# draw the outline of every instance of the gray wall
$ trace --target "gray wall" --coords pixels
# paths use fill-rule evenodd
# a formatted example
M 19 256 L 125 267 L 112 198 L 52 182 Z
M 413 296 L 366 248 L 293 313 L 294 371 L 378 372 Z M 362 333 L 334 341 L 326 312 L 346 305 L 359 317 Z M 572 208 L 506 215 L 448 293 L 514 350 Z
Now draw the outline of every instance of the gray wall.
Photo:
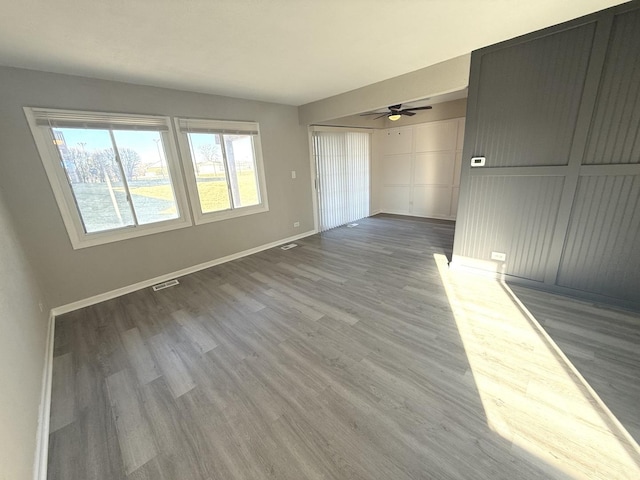
M 640 258 L 637 247 L 640 241 L 640 116 L 640 1 L 631 3 L 474 52 L 472 56 L 459 212 L 454 249 L 453 265 L 493 270 L 556 290 L 582 292 L 640 305 Z M 471 168 L 471 156 L 486 156 L 486 167 Z M 506 262 L 491 261 L 491 251 L 506 253 Z
M 3 67 L 0 71 L 0 142 L 3 156 L 0 165 L 0 185 L 6 192 L 7 206 L 15 218 L 17 231 L 42 283 L 43 288 L 52 306 L 59 306 L 271 242 L 312 230 L 313 220 L 307 130 L 298 124 L 298 111 L 295 107 L 70 76 Z M 270 211 L 263 213 L 77 250 L 72 248 L 22 109 L 26 106 L 181 116 L 231 120 L 256 121 L 260 123 L 265 171 Z M 298 179 L 291 179 L 291 170 L 296 170 Z M 300 221 L 300 228 L 292 228 L 295 221 Z
M 48 313 L 42 313 L 37 305 L 43 298 L 35 277 L 18 239 L 1 191 L 0 192 L 0 415 L 0 478 L 5 479 L 27 480 L 33 477 L 32 471 L 36 446 L 36 433 L 43 372 Z M 48 312 L 47 304 L 43 304 L 43 312 Z

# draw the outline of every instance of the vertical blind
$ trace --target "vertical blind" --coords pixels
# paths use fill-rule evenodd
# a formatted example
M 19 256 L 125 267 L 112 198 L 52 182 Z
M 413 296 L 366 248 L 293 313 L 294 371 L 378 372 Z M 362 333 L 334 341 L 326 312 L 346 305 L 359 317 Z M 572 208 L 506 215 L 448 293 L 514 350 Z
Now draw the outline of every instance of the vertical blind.
M 370 134 L 350 131 L 340 132 L 329 132 L 315 131 L 313 135 L 314 154 L 316 163 L 320 221 L 320 232 L 369 216 L 370 177 L 369 168 Z

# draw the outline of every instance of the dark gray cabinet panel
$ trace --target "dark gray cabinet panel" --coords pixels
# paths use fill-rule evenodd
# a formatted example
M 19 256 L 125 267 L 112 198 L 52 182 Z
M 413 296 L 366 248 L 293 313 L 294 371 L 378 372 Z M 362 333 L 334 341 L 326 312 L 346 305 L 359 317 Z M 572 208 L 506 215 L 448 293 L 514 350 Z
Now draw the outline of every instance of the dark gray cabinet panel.
M 640 246 L 638 242 L 640 235 L 640 175 L 633 176 L 589 176 L 580 178 L 559 273 L 558 284 L 567 287 L 640 302 Z
M 474 154 L 486 156 L 488 167 L 547 165 L 567 165 L 595 29 L 594 24 L 589 24 L 541 38 L 533 41 L 506 47 L 486 54 L 482 58 L 479 81 L 477 119 L 475 134 Z
M 613 28 L 590 134 L 589 142 L 584 161 L 585 164 L 619 164 L 640 163 L 640 11 L 635 10 L 615 17 Z

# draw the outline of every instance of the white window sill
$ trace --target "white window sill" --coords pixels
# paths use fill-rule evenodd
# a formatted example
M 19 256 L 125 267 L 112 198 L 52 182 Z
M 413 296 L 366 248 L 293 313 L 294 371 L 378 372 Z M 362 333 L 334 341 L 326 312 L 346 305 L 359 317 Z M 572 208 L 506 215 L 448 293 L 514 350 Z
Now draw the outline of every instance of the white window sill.
M 250 215 L 267 212 L 269 211 L 268 205 L 264 204 L 253 206 L 208 213 L 204 214 L 195 211 L 195 224 L 198 225 L 214 222 Z
M 187 218 L 183 219 L 178 219 L 146 225 L 141 225 L 134 227 L 129 227 L 101 232 L 87 234 L 74 238 L 70 237 L 71 242 L 74 249 L 79 249 L 135 238 L 178 229 L 192 226 L 192 222 Z

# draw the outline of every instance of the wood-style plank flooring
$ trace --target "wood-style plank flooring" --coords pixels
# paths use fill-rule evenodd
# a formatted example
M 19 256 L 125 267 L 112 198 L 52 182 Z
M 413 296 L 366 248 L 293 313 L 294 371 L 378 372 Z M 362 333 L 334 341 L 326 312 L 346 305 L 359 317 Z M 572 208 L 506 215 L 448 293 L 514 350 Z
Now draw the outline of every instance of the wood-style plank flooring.
M 640 319 L 634 314 L 507 285 L 447 268 L 445 256 L 451 254 L 453 224 L 379 215 L 359 222 L 356 228 L 343 227 L 298 241 L 299 247 L 286 251 L 274 249 L 180 278 L 181 285 L 157 292 L 146 289 L 59 317 L 56 324 L 49 461 L 49 480 L 178 479 L 182 480 L 287 479 L 363 480 L 596 478 L 601 479 L 640 479 L 640 424 Z

